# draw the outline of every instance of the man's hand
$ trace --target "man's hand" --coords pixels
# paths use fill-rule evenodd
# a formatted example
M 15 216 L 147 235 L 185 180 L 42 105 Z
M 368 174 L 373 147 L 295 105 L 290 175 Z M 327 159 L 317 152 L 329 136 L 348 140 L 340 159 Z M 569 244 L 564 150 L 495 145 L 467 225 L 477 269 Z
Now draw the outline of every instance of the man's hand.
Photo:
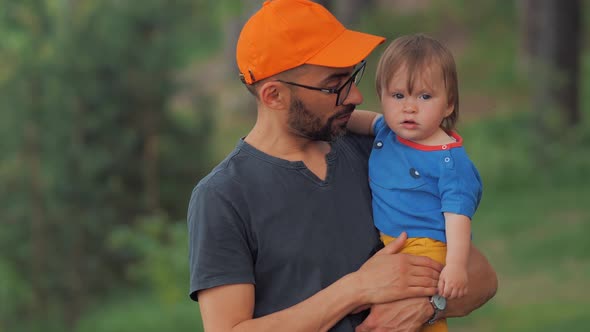
M 453 299 L 462 297 L 467 294 L 468 290 L 468 281 L 467 270 L 466 268 L 456 264 L 447 264 L 443 269 L 440 275 L 439 285 L 438 283 L 439 294 L 448 299 Z
M 440 272 L 443 268 L 442 264 L 426 257 L 398 253 L 401 249 L 407 237 L 406 233 L 402 233 L 397 239 L 378 252 L 365 263 L 356 273 L 359 287 L 365 299 L 364 303 L 376 304 L 394 301 L 411 297 L 425 297 L 435 294 Z
M 401 300 L 389 303 L 376 305 L 372 306 L 370 314 L 361 325 L 356 328 L 355 332 L 379 332 L 418 331 L 422 328 L 424 324 L 433 314 L 434 310 L 427 297 L 420 297 Z
M 420 330 L 424 323 L 434 314 L 434 310 L 427 297 L 400 300 L 390 303 L 372 305 L 370 314 L 361 325 L 357 327 L 356 332 L 414 331 Z M 456 317 L 465 316 L 482 305 L 495 295 L 498 283 L 495 272 L 485 257 L 475 247 L 471 245 L 468 267 L 469 292 L 466 296 L 448 302 L 447 308 L 443 313 L 444 317 Z

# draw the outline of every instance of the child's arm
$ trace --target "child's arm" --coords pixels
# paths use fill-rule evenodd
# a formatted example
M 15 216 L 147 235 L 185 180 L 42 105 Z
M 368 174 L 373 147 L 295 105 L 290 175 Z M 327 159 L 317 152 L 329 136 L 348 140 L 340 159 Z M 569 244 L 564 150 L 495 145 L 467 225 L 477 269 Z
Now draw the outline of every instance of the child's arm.
M 374 135 L 374 131 L 373 129 L 376 122 L 382 115 L 378 113 L 369 111 L 361 110 L 356 110 L 352 113 L 348 122 L 347 127 L 350 131 L 357 134 L 368 135 Z
M 461 297 L 467 293 L 467 264 L 471 239 L 471 229 L 470 225 L 471 221 L 469 217 L 457 214 L 444 212 L 447 243 L 446 265 L 441 273 L 438 286 L 440 294 L 449 299 Z

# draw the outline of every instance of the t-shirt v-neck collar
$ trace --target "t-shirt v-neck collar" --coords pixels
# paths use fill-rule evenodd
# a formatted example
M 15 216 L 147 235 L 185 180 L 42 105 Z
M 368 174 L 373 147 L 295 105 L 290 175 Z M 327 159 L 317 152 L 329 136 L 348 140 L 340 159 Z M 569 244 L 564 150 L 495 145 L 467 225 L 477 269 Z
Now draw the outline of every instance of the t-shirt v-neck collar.
M 303 161 L 290 161 L 267 154 L 259 150 L 246 142 L 242 138 L 238 141 L 237 148 L 253 156 L 254 157 L 264 161 L 284 168 L 296 170 L 318 185 L 325 186 L 330 183 L 334 172 L 334 162 L 337 158 L 336 145 L 335 143 L 330 143 L 330 150 L 325 157 L 327 166 L 326 177 L 324 180 L 321 179 L 307 167 Z

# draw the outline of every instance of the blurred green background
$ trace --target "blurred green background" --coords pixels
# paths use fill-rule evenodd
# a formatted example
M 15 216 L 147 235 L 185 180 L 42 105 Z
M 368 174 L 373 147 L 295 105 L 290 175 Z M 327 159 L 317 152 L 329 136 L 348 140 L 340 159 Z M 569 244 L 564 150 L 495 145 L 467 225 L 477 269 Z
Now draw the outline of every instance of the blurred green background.
M 186 208 L 192 188 L 248 131 L 255 118 L 255 105 L 237 78 L 234 57 L 236 37 L 243 23 L 262 1 L 150 0 L 0 0 L 0 307 L 0 332 L 197 331 L 201 330 L 198 305 L 188 299 Z M 323 1 L 347 26 L 392 38 L 406 33 L 425 32 L 443 41 L 454 52 L 458 66 L 461 98 L 460 134 L 485 183 L 484 197 L 473 224 L 474 242 L 488 257 L 499 275 L 499 290 L 494 299 L 468 317 L 451 320 L 452 331 L 586 331 L 590 313 L 590 123 L 590 54 L 588 48 L 590 21 L 589 4 L 576 1 L 475 1 L 342 0 Z M 361 88 L 366 99 L 361 108 L 379 110 L 373 86 L 374 68 L 383 46 L 372 55 Z M 539 60 L 553 48 L 580 61 L 574 76 Z M 543 34 L 576 21 L 579 16 L 579 32 L 562 35 Z M 553 4 L 553 13 L 565 12 L 561 22 L 537 13 Z

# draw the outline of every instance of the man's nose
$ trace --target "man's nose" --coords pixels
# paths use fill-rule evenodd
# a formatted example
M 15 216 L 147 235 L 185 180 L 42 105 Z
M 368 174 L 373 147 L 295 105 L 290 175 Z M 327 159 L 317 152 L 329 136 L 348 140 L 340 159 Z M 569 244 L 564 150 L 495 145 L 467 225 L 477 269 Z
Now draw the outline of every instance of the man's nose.
M 355 105 L 359 105 L 363 103 L 363 98 L 362 94 L 356 85 L 356 84 L 352 83 L 350 91 L 349 93 L 345 100 L 343 101 L 343 105 L 351 104 Z

